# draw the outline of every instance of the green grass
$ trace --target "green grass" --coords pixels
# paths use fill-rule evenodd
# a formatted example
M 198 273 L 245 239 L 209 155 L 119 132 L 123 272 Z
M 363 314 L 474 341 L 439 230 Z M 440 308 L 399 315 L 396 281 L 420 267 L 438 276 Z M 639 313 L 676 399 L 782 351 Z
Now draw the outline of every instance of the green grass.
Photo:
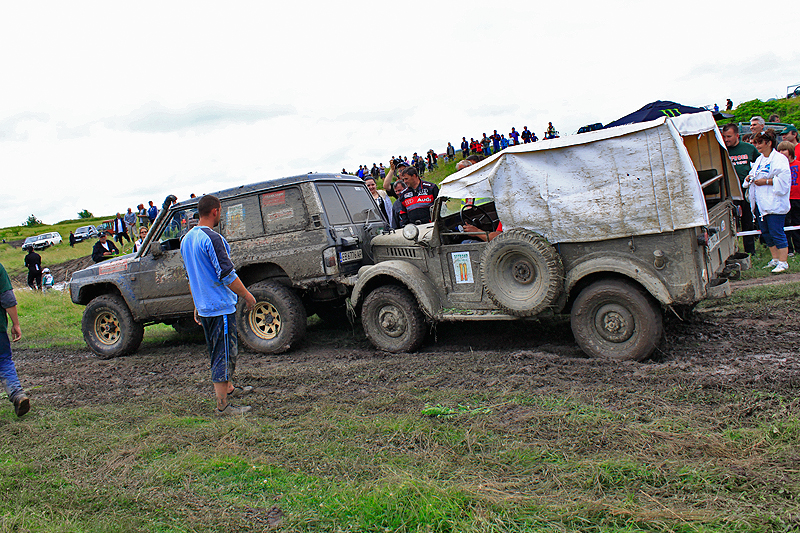
M 602 431 L 622 444 L 601 452 L 575 448 L 574 437 L 588 422 L 565 420 L 561 435 L 533 443 L 523 426 L 500 427 L 499 420 L 443 422 L 412 414 L 400 415 L 381 412 L 359 417 L 333 402 L 316 401 L 307 414 L 285 419 L 271 417 L 269 411 L 243 419 L 221 420 L 195 415 L 195 406 L 183 398 L 166 398 L 165 406 L 122 399 L 118 404 L 72 409 L 55 409 L 37 403 L 38 414 L 13 423 L 7 410 L 0 414 L 0 512 L 4 530 L 55 531 L 217 531 L 266 529 L 270 508 L 277 504 L 283 511 L 282 531 L 421 531 L 444 532 L 647 531 L 777 531 L 790 524 L 778 509 L 796 510 L 797 482 L 787 476 L 780 492 L 765 494 L 765 481 L 735 472 L 750 470 L 740 441 L 687 417 L 685 434 L 668 434 L 647 423 L 589 422 L 589 429 Z M 693 435 L 716 440 L 735 457 L 733 462 L 698 458 L 690 443 Z M 766 456 L 797 450 L 797 418 L 780 423 L 793 428 L 779 439 L 772 439 L 760 452 Z M 577 398 L 568 398 L 567 405 L 593 411 Z M 752 513 L 756 501 L 774 511 Z M 11 445 L 23 437 L 25 447 Z
M 86 347 L 81 330 L 81 318 L 85 307 L 72 303 L 68 291 L 49 291 L 44 293 L 25 289 L 19 289 L 14 291 L 18 302 L 18 311 L 23 337 L 16 345 L 14 349 L 35 348 L 70 348 L 77 349 Z M 158 344 L 168 342 L 180 342 L 184 339 L 170 326 L 158 324 L 146 327 L 143 344 Z

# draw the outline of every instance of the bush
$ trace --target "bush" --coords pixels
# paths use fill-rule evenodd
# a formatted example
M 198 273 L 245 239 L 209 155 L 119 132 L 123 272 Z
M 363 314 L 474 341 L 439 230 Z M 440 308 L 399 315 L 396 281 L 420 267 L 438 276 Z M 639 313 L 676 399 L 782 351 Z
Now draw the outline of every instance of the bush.
M 84 219 L 93 218 L 94 216 L 93 214 L 86 209 L 82 210 L 78 214 L 79 219 Z
M 44 225 L 42 221 L 38 219 L 32 214 L 27 218 L 27 219 L 23 225 L 26 226 L 31 227 Z

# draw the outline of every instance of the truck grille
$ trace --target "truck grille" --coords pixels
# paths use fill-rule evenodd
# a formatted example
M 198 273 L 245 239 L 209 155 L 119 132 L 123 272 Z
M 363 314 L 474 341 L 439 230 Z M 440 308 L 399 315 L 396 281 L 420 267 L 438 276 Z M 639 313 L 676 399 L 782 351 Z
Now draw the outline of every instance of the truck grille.
M 387 257 L 402 258 L 419 258 L 418 252 L 418 248 L 400 247 L 391 247 L 385 249 L 385 254 Z

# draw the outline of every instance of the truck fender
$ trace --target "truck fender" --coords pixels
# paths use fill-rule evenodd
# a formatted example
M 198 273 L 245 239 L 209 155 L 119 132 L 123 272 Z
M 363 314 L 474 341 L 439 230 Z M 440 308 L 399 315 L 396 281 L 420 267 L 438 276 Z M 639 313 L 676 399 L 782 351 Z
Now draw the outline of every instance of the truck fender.
M 410 290 L 416 299 L 423 313 L 429 318 L 433 318 L 441 308 L 441 302 L 433 284 L 428 277 L 417 267 L 405 261 L 388 260 L 374 265 L 362 267 L 359 271 L 357 280 L 350 298 L 354 308 L 358 309 L 369 291 L 378 286 L 388 283 L 401 285 Z
M 652 266 L 644 262 L 631 257 L 612 253 L 583 261 L 569 270 L 566 276 L 565 283 L 566 292 L 568 295 L 578 282 L 585 277 L 592 274 L 605 272 L 619 274 L 632 279 L 640 284 L 655 298 L 664 305 L 672 304 L 673 300 L 665 283 L 656 275 L 651 272 Z

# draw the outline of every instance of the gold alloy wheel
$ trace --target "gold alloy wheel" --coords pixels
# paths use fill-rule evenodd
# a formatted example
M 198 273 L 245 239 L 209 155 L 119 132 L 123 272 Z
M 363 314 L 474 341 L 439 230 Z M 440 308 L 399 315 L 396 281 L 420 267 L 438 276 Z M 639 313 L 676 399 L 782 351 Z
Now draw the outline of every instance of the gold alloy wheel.
M 121 332 L 119 321 L 117 315 L 109 311 L 105 311 L 100 313 L 95 317 L 94 328 L 97 338 L 103 345 L 114 345 L 120 340 Z
M 279 334 L 282 324 L 280 314 L 273 304 L 266 302 L 259 302 L 250 314 L 248 319 L 250 328 L 256 336 L 262 339 L 269 340 L 274 338 Z

